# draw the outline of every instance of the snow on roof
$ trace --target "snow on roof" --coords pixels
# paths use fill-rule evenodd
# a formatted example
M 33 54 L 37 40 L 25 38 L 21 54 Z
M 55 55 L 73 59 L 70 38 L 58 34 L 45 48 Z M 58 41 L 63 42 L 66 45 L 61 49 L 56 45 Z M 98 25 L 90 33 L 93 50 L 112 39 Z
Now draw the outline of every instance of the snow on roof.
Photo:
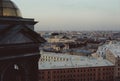
M 116 45 L 110 48 L 109 49 L 115 57 L 120 57 L 120 45 Z
M 56 61 L 55 62 L 53 61 L 40 62 L 39 60 L 39 69 L 56 69 L 69 68 L 73 68 L 88 67 L 92 67 L 107 66 L 113 66 L 113 64 L 107 60 L 101 58 L 97 59 L 93 58 L 93 57 L 79 56 L 74 55 L 60 54 L 54 54 L 56 53 L 51 54 L 53 53 L 49 54 L 48 52 L 48 55 L 55 56 L 66 57 L 70 59 L 67 61 Z
M 116 42 L 114 43 L 110 42 L 110 43 L 99 47 L 97 51 L 97 53 L 101 55 L 101 52 L 104 52 L 102 54 L 106 55 L 104 54 L 106 54 L 106 50 L 110 50 L 114 55 L 115 57 L 119 56 L 120 58 L 120 42 Z

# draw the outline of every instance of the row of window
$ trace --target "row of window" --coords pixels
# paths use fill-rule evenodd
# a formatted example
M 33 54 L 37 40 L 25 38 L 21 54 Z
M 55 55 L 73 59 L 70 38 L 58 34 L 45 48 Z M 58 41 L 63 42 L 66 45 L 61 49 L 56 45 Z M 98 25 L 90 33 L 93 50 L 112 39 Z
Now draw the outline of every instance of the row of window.
M 47 59 L 41 58 L 40 60 L 41 62 L 48 61 L 48 62 L 52 61 L 56 62 L 57 61 L 68 61 L 68 59 L 59 60 L 51 59 Z
M 45 59 L 56 60 L 64 61 L 68 61 L 68 58 L 57 57 L 49 56 L 42 56 L 41 59 Z
M 53 74 L 52 76 L 56 77 L 54 76 L 59 77 L 63 76 L 66 77 L 70 77 L 68 76 L 75 77 L 81 77 L 79 76 L 84 77 L 84 76 L 87 77 L 85 76 L 89 77 L 94 76 L 99 76 L 97 75 L 102 76 L 109 76 L 113 75 L 113 72 L 109 72 L 107 73 L 84 73 L 80 74 L 82 73 L 78 74 L 74 74 L 76 73 L 70 74 Z M 48 74 L 48 77 L 52 75 L 50 74 Z M 41 76 L 45 74 L 40 74 L 40 76 Z
M 48 78 L 52 77 L 51 76 L 55 78 L 67 78 L 74 77 L 75 78 L 80 77 L 84 78 L 93 77 L 99 76 L 97 77 L 108 77 L 114 75 L 112 73 L 108 74 L 101 74 L 101 75 L 93 73 L 94 74 L 90 73 L 92 74 L 87 74 L 83 73 L 85 74 L 67 74 L 63 75 L 59 74 L 55 75 L 42 75 L 42 74 L 38 76 L 45 78 L 43 77 L 46 76 Z
M 102 68 L 100 69 L 74 69 L 66 70 L 68 69 L 62 70 L 64 69 L 59 70 L 45 71 L 40 71 L 41 74 L 45 74 L 43 73 L 46 72 L 49 74 L 51 72 L 54 74 L 58 73 L 56 74 L 61 73 L 75 73 L 73 72 L 77 73 L 81 73 L 79 72 L 85 73 L 83 72 L 89 73 L 87 72 L 91 73 L 95 73 L 96 71 L 100 73 L 107 74 L 112 73 L 114 70 L 114 68 Z M 119 67 L 118 69 L 120 70 Z
M 114 68 L 103 68 L 101 69 L 76 69 L 78 70 L 74 69 L 66 70 L 60 69 L 62 70 L 51 71 L 54 73 L 63 73 L 76 72 L 91 72 L 96 71 L 103 72 L 108 71 L 106 72 L 111 71 L 109 72 L 114 71 Z M 50 72 L 49 70 L 48 73 Z M 120 69 L 119 68 L 119 70 L 120 70 Z
M 43 58 L 50 59 L 56 59 L 61 57 L 56 57 L 50 56 L 43 56 Z M 61 58 L 61 59 L 62 59 L 63 58 Z
M 46 79 L 52 81 L 62 81 L 60 80 L 64 81 L 65 80 L 66 81 L 72 79 L 75 81 L 88 81 L 101 80 L 113 80 L 113 76 L 106 76 L 108 77 L 104 76 L 100 77 L 101 76 L 97 77 L 93 76 L 94 77 L 76 77 L 78 78 L 74 77 L 71 76 L 67 77 L 62 76 L 58 77 L 55 76 L 51 78 L 49 77 L 45 78 L 47 77 L 39 77 L 40 80 L 45 80 Z

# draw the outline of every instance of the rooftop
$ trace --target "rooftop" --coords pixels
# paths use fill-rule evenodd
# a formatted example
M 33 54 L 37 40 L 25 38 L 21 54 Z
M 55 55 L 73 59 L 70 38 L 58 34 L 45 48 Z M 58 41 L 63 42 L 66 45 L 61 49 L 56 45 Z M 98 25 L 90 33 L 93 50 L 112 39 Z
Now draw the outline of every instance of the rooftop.
M 118 57 L 119 56 L 120 58 L 120 42 L 110 42 L 109 44 L 105 44 L 105 45 L 99 47 L 97 51 L 98 54 L 100 54 L 100 52 L 104 52 L 102 54 L 106 55 L 104 54 L 106 54 L 106 50 L 110 50 L 114 55 L 116 57 Z
M 97 59 L 93 58 L 93 57 L 79 56 L 74 55 L 60 54 L 56 54 L 54 53 L 52 54 L 48 52 L 49 53 L 46 52 L 45 54 L 41 54 L 41 56 L 45 55 L 43 56 L 47 55 L 48 57 L 50 55 L 54 57 L 57 56 L 69 58 L 69 60 L 67 61 L 57 61 L 55 62 L 51 60 L 52 61 L 47 61 L 43 62 L 39 61 L 39 69 L 55 69 L 70 68 L 77 68 L 88 67 L 92 67 L 107 66 L 114 66 L 112 63 L 107 60 L 101 58 Z

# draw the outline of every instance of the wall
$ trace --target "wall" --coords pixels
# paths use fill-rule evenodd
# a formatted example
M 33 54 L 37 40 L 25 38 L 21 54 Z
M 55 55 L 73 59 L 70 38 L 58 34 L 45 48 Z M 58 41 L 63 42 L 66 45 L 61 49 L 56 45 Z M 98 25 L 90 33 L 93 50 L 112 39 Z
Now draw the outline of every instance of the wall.
M 112 66 L 106 66 L 102 67 L 87 67 L 83 68 L 85 67 L 79 68 L 71 68 L 55 69 L 49 69 L 39 70 L 39 81 L 115 81 L 113 80 L 114 76 L 114 73 L 113 75 L 114 71 L 114 67 Z

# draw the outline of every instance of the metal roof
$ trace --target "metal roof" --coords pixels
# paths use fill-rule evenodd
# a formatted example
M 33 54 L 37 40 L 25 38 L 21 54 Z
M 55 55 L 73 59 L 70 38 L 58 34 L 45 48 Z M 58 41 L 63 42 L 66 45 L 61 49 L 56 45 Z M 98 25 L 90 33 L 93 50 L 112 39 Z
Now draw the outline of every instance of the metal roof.
M 71 68 L 75 68 L 88 67 L 92 67 L 107 66 L 114 66 L 114 64 L 113 64 L 107 60 L 100 58 L 97 59 L 92 57 L 80 56 L 73 55 L 61 54 L 49 53 L 45 52 L 44 54 L 41 54 L 41 58 L 43 56 L 47 56 L 60 57 L 69 58 L 68 61 L 53 61 L 52 59 L 49 61 L 45 61 L 43 62 L 39 61 L 39 69 L 56 69 Z

